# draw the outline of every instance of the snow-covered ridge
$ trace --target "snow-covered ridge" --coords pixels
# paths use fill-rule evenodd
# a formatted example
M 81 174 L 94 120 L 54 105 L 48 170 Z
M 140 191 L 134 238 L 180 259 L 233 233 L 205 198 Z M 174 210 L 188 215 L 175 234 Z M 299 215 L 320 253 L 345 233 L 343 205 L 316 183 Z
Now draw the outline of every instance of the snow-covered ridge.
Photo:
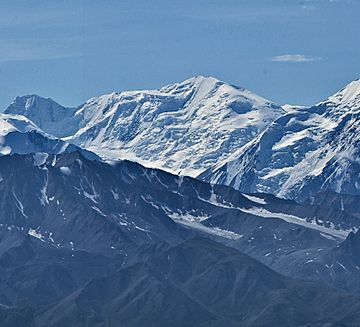
M 88 158 L 93 159 L 97 158 L 97 156 L 68 142 L 66 142 L 44 132 L 29 119 L 21 115 L 13 114 L 0 114 L 0 155 L 25 154 L 33 153 L 38 154 L 44 153 L 53 154 L 58 154 L 66 152 L 80 151 Z
M 21 142 L 17 142 L 24 136 L 30 133 L 37 133 L 42 136 L 46 135 L 37 126 L 27 118 L 23 116 L 19 115 L 0 114 L 0 155 L 5 155 L 13 153 L 15 147 L 18 150 L 26 148 L 28 146 L 24 141 L 22 145 Z
M 32 121 L 25 117 L 21 115 L 15 115 L 17 114 L 12 115 L 6 114 L 0 114 L 0 136 L 4 136 L 11 132 L 17 131 L 22 133 L 31 131 L 33 130 L 42 133 L 42 132 Z
M 328 98 L 329 99 L 325 102 L 331 102 L 335 104 L 336 105 L 340 105 L 345 106 L 345 105 L 354 107 L 355 106 L 359 107 L 360 103 L 360 79 L 353 81 L 346 86 L 338 92 L 332 96 Z
M 280 197 L 304 200 L 320 191 L 329 189 L 339 193 L 360 194 L 360 184 L 357 178 L 360 171 L 360 155 L 358 145 L 360 141 L 360 81 L 354 81 L 331 97 L 315 106 L 308 108 L 298 108 L 288 112 L 276 120 L 255 140 L 234 156 L 225 164 L 202 176 L 209 181 L 233 186 L 245 192 L 257 192 L 272 193 Z

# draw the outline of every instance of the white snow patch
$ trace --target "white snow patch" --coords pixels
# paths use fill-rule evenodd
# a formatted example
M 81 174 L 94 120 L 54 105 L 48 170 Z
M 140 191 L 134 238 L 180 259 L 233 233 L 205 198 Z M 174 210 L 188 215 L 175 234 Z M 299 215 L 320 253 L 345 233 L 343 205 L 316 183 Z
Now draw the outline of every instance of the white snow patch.
M 69 167 L 63 166 L 61 168 L 60 166 L 60 171 L 65 175 L 70 175 L 71 173 L 71 169 Z
M 49 200 L 47 195 L 48 179 L 48 170 L 46 170 L 47 174 L 46 175 L 44 184 L 41 190 L 40 189 L 41 194 L 41 198 L 40 201 L 43 206 L 46 206 L 44 205 L 49 204 Z
M 332 236 L 327 234 L 321 233 L 320 234 L 321 236 L 327 239 L 332 240 L 337 240 Z
M 348 269 L 342 264 L 338 261 L 336 261 L 337 264 L 345 270 L 348 271 Z
M 235 240 L 240 238 L 242 237 L 238 234 L 234 232 L 228 230 L 224 230 L 217 227 L 209 227 L 205 226 L 199 222 L 208 218 L 209 217 L 201 216 L 193 216 L 189 214 L 182 215 L 177 213 L 173 213 L 171 214 L 167 213 L 168 216 L 177 223 L 181 224 L 186 226 L 200 231 L 205 233 L 223 237 L 226 238 Z M 167 209 L 164 210 L 167 211 Z
M 11 154 L 12 150 L 10 146 L 1 146 L 0 144 L 0 154 L 5 156 L 6 155 L 7 155 Z
M 217 227 L 209 227 L 205 226 L 198 222 L 190 221 L 183 219 L 179 219 L 171 217 L 175 222 L 184 225 L 193 229 L 195 229 L 205 233 L 222 237 L 234 240 L 241 238 L 240 235 L 234 232 L 226 230 L 221 229 Z
M 172 212 L 166 208 L 163 208 L 167 215 L 174 220 L 184 220 L 190 222 L 200 222 L 205 220 L 209 218 L 209 216 L 207 215 L 198 215 L 196 216 L 192 214 L 187 212 L 185 213 Z
M 25 218 L 30 218 L 25 214 L 24 210 L 24 207 L 22 203 L 18 197 L 16 195 L 14 189 L 12 192 L 14 197 L 16 201 L 16 205 L 19 210 L 21 213 Z
M 34 161 L 34 165 L 36 166 L 40 166 L 46 163 L 46 161 L 49 155 L 46 153 L 35 153 L 33 156 Z
M 287 222 L 303 226 L 304 227 L 316 230 L 328 235 L 343 239 L 346 238 L 350 231 L 331 229 L 333 228 L 328 228 L 324 226 L 318 225 L 314 222 L 308 222 L 304 219 L 296 216 L 282 213 L 277 213 L 271 212 L 263 208 L 251 208 L 249 209 L 239 209 L 242 211 L 259 217 L 270 218 L 278 218 Z
M 110 190 L 113 196 L 114 200 L 118 200 L 119 198 L 119 194 L 115 191 L 112 189 Z
M 38 239 L 44 242 L 44 236 L 39 232 L 38 232 L 34 229 L 30 228 L 28 232 L 28 236 L 29 235 Z
M 95 199 L 98 197 L 96 193 L 94 194 L 87 193 L 86 191 L 83 191 L 83 195 L 87 198 L 89 199 L 96 204 L 99 202 Z
M 102 212 L 99 208 L 95 206 L 91 206 L 91 208 L 101 215 L 105 217 L 108 216 Z
M 254 196 L 253 196 L 246 194 L 242 193 L 243 196 L 247 198 L 251 201 L 259 204 L 267 204 L 267 203 L 264 199 Z
M 149 232 L 149 230 L 145 229 L 140 227 L 135 224 L 134 225 L 135 229 L 145 232 Z
M 54 243 L 55 243 L 54 239 L 53 238 L 53 234 L 54 233 L 50 232 L 48 237 L 51 242 Z

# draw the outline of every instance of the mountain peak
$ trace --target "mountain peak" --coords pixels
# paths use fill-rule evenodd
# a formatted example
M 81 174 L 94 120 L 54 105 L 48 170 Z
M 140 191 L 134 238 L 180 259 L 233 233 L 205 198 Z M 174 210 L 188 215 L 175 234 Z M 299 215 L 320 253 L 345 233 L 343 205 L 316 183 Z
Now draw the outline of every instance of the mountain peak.
M 331 102 L 336 104 L 349 105 L 355 105 L 359 106 L 360 104 L 360 79 L 358 79 L 353 81 L 348 84 L 343 88 L 328 99 Z
M 166 85 L 157 90 L 153 91 L 149 90 L 143 92 L 157 92 L 164 93 L 170 95 L 174 95 L 187 96 L 192 94 L 195 92 L 200 94 L 204 96 L 209 93 L 216 89 L 222 85 L 227 85 L 226 83 L 217 79 L 213 77 L 201 75 L 196 75 L 198 76 L 191 77 L 183 81 L 178 82 Z
M 52 115 L 53 117 L 56 112 L 67 111 L 69 109 L 62 106 L 50 98 L 45 98 L 35 94 L 30 94 L 32 95 L 17 96 L 5 110 L 4 113 L 7 114 L 16 114 L 25 116 L 32 120 L 36 124 L 40 127 L 38 116 Z
M 224 81 L 215 77 L 207 75 L 197 75 L 182 81 L 184 82 L 176 83 L 181 85 L 186 84 L 190 84 L 194 86 L 195 87 L 206 87 L 211 89 L 212 88 L 216 86 L 223 86 L 232 89 L 240 91 L 245 91 L 249 93 L 254 94 L 246 89 L 237 85 L 232 84 Z
M 40 107 L 44 107 L 44 106 L 48 108 L 55 105 L 56 106 L 61 106 L 58 104 L 53 100 L 49 98 L 45 98 L 35 94 L 29 94 L 31 95 L 18 96 L 12 101 L 10 105 L 6 108 L 5 113 L 10 114 L 24 114 L 24 111 L 32 110 L 32 108 L 42 106 Z
M 50 134 L 60 137 L 67 136 L 73 132 L 74 128 L 73 124 L 64 124 L 60 131 L 58 122 L 66 120 L 70 122 L 75 112 L 75 108 L 67 108 L 62 106 L 50 98 L 44 98 L 34 94 L 31 95 L 19 96 L 14 99 L 12 103 L 8 106 L 4 112 L 6 114 L 13 114 L 22 115 L 28 118 L 41 129 Z
M 206 75 L 196 75 L 184 81 L 184 83 L 188 81 L 192 81 L 196 83 L 205 83 L 203 82 L 212 83 L 220 83 L 224 84 L 226 83 L 212 76 Z

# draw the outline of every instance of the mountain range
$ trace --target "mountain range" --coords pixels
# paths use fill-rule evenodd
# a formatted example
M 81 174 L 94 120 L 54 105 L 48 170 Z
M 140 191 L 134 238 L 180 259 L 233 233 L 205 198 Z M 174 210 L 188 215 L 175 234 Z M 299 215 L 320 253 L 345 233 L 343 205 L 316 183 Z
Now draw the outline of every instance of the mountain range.
M 121 92 L 93 98 L 77 108 L 64 108 L 53 101 L 35 96 L 18 97 L 4 112 L 10 114 L 20 114 L 30 119 L 45 132 L 95 152 L 104 157 L 109 158 L 134 160 L 154 168 L 160 168 L 173 172 L 195 177 L 208 168 L 226 160 L 232 153 L 242 147 L 260 133 L 276 118 L 285 112 L 282 108 L 244 89 L 229 85 L 214 78 L 198 76 L 177 84 L 167 86 L 158 90 Z
M 359 188 L 358 117 L 360 109 L 360 81 L 354 81 L 326 100 L 312 107 L 280 106 L 243 89 L 209 77 L 199 76 L 155 90 L 121 92 L 90 99 L 78 107 L 68 108 L 36 95 L 17 97 L 0 116 L 0 326 L 119 326 L 357 326 L 360 319 L 360 251 Z
M 20 325 L 27 321 L 34 326 L 96 326 L 123 321 L 130 326 L 144 326 L 148 320 L 165 327 L 171 319 L 175 319 L 175 325 L 196 325 L 219 326 L 224 324 L 245 326 L 262 325 L 267 321 L 300 326 L 312 322 L 315 326 L 343 322 L 345 326 L 355 326 L 359 318 L 357 294 L 360 290 L 352 286 L 360 277 L 357 266 L 357 251 L 346 244 L 354 242 L 353 232 L 347 237 L 348 231 L 320 225 L 294 214 L 316 212 L 319 219 L 327 217 L 327 210 L 299 204 L 267 195 L 245 195 L 227 186 L 209 184 L 190 177 L 176 176 L 160 170 L 150 169 L 129 161 L 110 164 L 85 158 L 80 152 L 42 156 L 41 161 L 37 154 L 0 156 L 1 177 L 1 192 L 0 257 L 2 276 L 0 289 L 4 326 Z M 265 264 L 285 274 L 313 280 L 316 270 L 328 286 L 286 277 L 271 270 Z M 326 279 L 330 255 L 339 265 L 332 279 Z M 336 284 L 346 278 L 351 266 L 353 282 L 341 287 Z M 208 293 L 208 284 L 219 283 Z M 351 287 L 352 296 L 339 290 L 347 290 Z M 246 253 L 260 261 L 255 261 L 241 252 Z M 268 302 L 269 306 L 263 312 L 263 305 Z M 158 310 L 164 310 L 168 312 L 162 316 Z M 169 301 L 178 304 L 169 307 Z
M 17 97 L 5 110 L 6 114 L 24 116 L 45 133 L 95 153 L 105 159 L 125 159 L 138 162 L 148 167 L 161 169 L 177 174 L 200 178 L 213 183 L 229 185 L 244 192 L 271 193 L 280 197 L 303 201 L 325 190 L 348 194 L 359 195 L 359 187 L 356 177 L 359 173 L 358 153 L 359 131 L 358 120 L 360 104 L 360 80 L 354 81 L 332 96 L 312 107 L 290 106 L 282 107 L 245 89 L 230 85 L 211 77 L 198 76 L 179 83 L 169 85 L 158 90 L 130 91 L 105 95 L 91 99 L 76 108 L 65 108 L 53 101 L 36 96 Z

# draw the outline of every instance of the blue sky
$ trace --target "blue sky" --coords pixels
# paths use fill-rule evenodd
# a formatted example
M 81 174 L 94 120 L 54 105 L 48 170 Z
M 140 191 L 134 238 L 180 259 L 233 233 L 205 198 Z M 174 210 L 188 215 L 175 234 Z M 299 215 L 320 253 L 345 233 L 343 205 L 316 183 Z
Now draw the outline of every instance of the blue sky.
M 306 105 L 316 103 L 354 79 L 360 78 L 360 0 L 178 0 L 137 1 L 133 0 L 0 0 L 0 108 L 4 108 L 16 95 L 37 94 L 54 99 L 64 105 L 78 105 L 90 97 L 109 92 L 132 89 L 155 88 L 196 75 L 209 75 L 246 88 L 276 102 Z

